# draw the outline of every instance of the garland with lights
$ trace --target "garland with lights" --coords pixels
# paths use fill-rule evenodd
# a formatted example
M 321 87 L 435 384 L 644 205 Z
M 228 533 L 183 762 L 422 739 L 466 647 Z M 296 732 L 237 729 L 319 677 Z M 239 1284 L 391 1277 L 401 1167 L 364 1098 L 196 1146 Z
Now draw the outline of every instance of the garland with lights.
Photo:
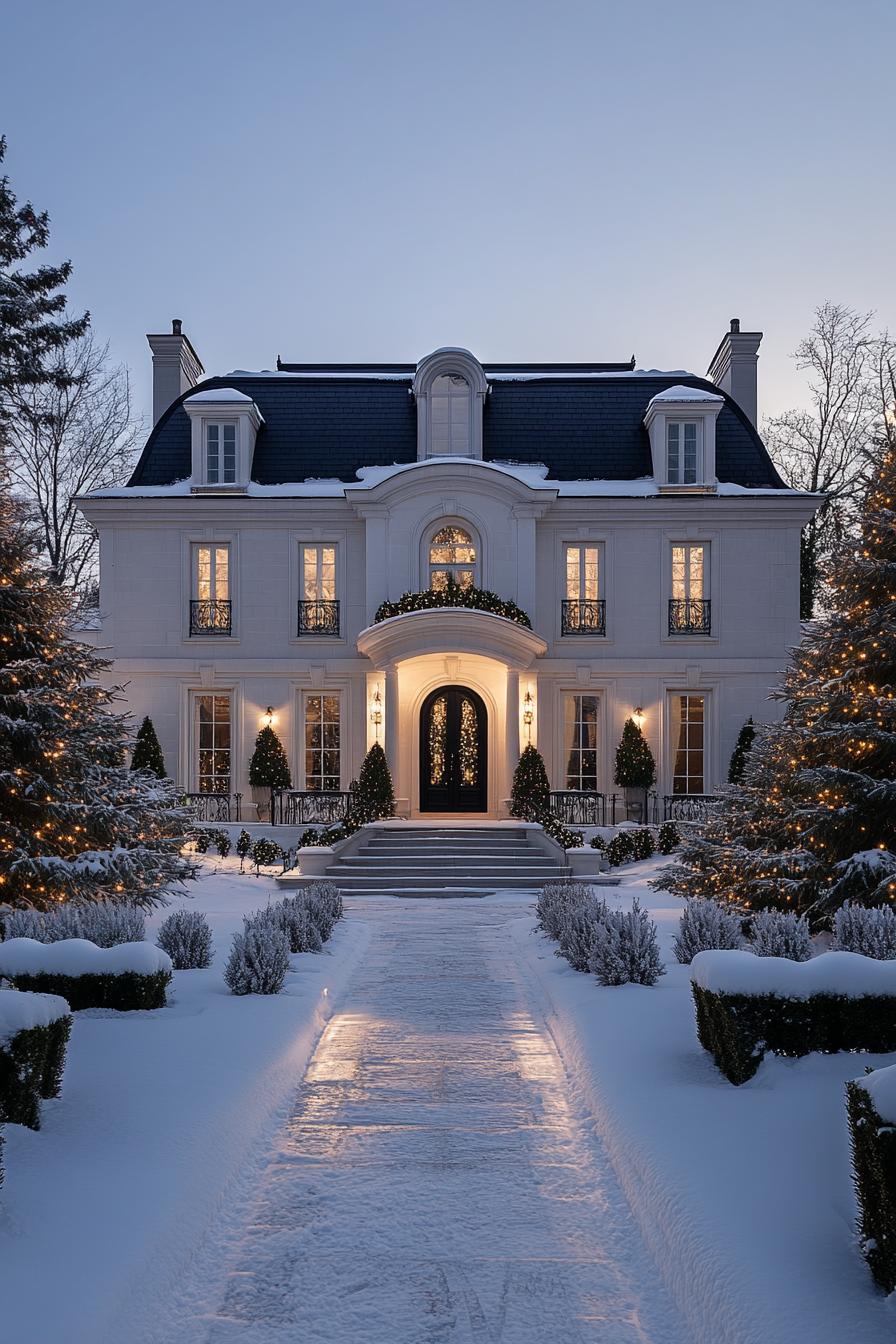
M 528 615 L 511 600 L 503 599 L 491 591 L 474 587 L 462 587 L 449 575 L 446 587 L 438 590 L 428 589 L 417 592 L 407 592 L 396 601 L 383 601 L 376 613 L 373 623 L 379 623 L 393 617 L 418 611 L 449 608 L 468 608 L 483 611 L 512 621 L 531 629 L 531 621 Z
M 179 853 L 192 821 L 188 812 L 178 807 L 174 783 L 125 764 L 125 748 L 133 736 L 126 716 L 111 712 L 117 693 L 100 685 L 111 664 L 68 635 L 69 599 L 35 563 L 35 551 L 0 458 L 0 823 L 0 902 L 18 907 L 47 908 L 65 900 L 124 900 L 151 906 L 171 883 L 195 875 L 195 864 Z
M 682 849 L 680 862 L 664 872 L 657 885 L 685 896 L 705 896 L 751 908 L 770 906 L 806 912 L 815 924 L 825 923 L 846 900 L 871 905 L 896 903 L 896 440 L 891 435 L 868 470 L 859 539 L 844 544 L 830 572 L 831 612 L 808 627 L 801 645 L 793 651 L 782 689 L 774 694 L 787 705 L 782 722 L 758 727 L 741 783 L 724 789 L 702 834 L 691 835 Z

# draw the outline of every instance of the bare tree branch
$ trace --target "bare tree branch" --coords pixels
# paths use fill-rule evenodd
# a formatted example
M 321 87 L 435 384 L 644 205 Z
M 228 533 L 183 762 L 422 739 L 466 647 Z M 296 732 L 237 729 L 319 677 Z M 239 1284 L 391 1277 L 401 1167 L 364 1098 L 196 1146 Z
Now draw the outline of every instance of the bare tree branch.
M 108 363 L 108 345 L 99 345 L 90 334 L 66 347 L 63 360 L 69 381 L 63 387 L 47 384 L 18 389 L 11 400 L 11 417 L 8 429 L 8 471 L 14 491 L 26 500 L 29 516 L 42 537 L 47 567 L 55 583 L 83 591 L 97 580 L 97 536 L 73 503 L 78 494 L 125 483 L 143 430 L 142 421 L 134 415 L 127 369 Z

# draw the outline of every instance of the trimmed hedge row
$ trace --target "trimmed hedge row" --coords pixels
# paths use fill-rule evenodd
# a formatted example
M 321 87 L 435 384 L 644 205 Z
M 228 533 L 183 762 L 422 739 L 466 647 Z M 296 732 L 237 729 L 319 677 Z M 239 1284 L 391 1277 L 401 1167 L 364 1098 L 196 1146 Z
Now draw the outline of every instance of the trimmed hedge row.
M 16 973 L 12 980 L 16 989 L 58 995 L 66 999 L 74 1011 L 89 1008 L 107 1008 L 121 1011 L 163 1008 L 166 1003 L 166 992 L 173 975 L 166 969 L 150 973 L 127 972 L 96 974 L 85 974 L 74 976 L 51 972 L 28 974 Z
M 40 1128 L 40 1104 L 42 1099 L 54 1098 L 59 1095 L 72 1022 L 72 1016 L 62 1016 L 48 1024 L 23 1029 L 0 1044 L 0 1121 L 20 1124 L 35 1130 Z
M 699 1043 L 712 1055 L 720 1071 L 736 1086 L 754 1076 L 766 1052 L 798 1058 L 815 1051 L 828 1053 L 859 1050 L 886 1052 L 896 1050 L 896 998 L 891 995 L 867 995 L 859 997 L 821 993 L 800 1000 L 772 994 L 717 993 L 692 982 Z
M 847 1083 L 847 1109 L 853 1161 L 853 1177 L 860 1211 L 858 1226 L 862 1251 L 876 1283 L 888 1294 L 896 1290 L 896 1128 L 880 1117 L 869 1094 L 860 1080 Z

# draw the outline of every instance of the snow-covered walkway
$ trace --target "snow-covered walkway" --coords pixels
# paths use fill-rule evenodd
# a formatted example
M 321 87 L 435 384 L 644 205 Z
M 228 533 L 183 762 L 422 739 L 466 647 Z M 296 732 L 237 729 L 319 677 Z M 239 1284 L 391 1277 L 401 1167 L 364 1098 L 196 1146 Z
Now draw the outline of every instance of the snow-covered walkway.
M 203 1303 L 201 1290 L 186 1288 L 184 1339 L 212 1344 L 319 1344 L 486 1344 L 685 1344 L 686 1336 L 666 1298 L 586 1114 L 580 1110 L 545 1021 L 539 989 L 526 982 L 507 923 L 522 914 L 519 902 L 353 901 L 350 915 L 373 924 L 371 943 L 317 1047 L 299 1091 L 294 1114 L 275 1145 L 247 1209 L 230 1212 L 231 1233 L 220 1249 L 228 1270 L 220 1301 Z

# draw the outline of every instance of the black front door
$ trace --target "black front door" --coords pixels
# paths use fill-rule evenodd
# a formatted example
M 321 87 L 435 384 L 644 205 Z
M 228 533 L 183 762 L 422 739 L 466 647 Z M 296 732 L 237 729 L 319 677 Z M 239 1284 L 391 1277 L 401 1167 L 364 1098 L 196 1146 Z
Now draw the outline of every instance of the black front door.
M 445 686 L 431 693 L 424 702 L 421 714 L 420 766 L 421 772 L 420 811 L 462 812 L 487 810 L 487 713 L 482 699 L 468 688 L 457 686 Z

